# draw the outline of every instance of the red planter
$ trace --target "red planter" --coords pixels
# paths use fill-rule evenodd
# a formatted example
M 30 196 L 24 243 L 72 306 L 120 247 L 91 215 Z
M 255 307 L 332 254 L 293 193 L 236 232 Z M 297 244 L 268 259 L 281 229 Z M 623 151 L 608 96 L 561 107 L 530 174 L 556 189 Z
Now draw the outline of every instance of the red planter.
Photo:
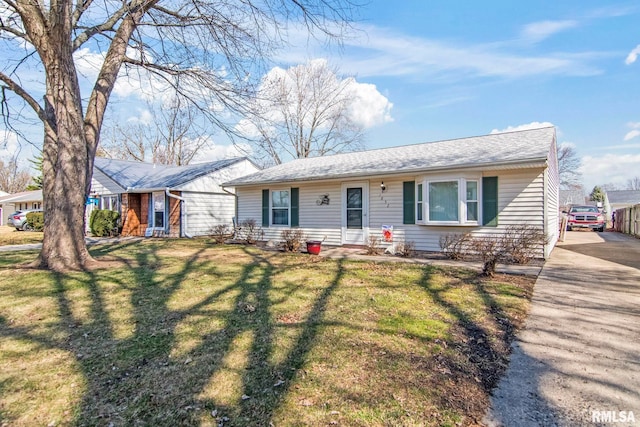
M 320 253 L 321 247 L 321 241 L 308 241 L 306 242 L 307 246 L 307 251 L 308 253 L 313 255 L 317 255 Z

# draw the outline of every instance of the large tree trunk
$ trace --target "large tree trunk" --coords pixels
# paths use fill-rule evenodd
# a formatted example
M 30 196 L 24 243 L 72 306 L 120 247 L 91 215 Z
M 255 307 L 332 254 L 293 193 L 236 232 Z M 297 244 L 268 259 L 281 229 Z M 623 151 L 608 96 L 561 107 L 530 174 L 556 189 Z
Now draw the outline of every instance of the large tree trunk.
M 85 203 L 88 185 L 87 181 L 91 175 L 87 173 L 89 159 L 83 124 L 83 115 L 79 85 L 71 51 L 68 41 L 55 40 L 55 37 L 68 37 L 68 31 L 50 31 L 49 51 L 43 55 L 43 61 L 49 61 L 46 70 L 46 90 L 45 101 L 47 117 L 43 147 L 43 203 L 45 224 L 43 244 L 39 260 L 40 266 L 59 271 L 85 268 L 91 259 L 85 243 Z

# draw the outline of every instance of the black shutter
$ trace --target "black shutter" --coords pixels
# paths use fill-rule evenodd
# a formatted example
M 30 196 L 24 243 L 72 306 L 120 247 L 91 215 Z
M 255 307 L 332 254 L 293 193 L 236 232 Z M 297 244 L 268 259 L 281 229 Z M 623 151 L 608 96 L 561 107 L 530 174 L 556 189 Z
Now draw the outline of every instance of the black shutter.
M 299 227 L 299 188 L 291 188 L 291 227 Z
M 483 225 L 496 227 L 498 224 L 498 177 L 483 177 L 482 183 L 483 207 Z
M 270 193 L 268 189 L 263 189 L 262 192 L 262 226 L 265 227 L 269 227 L 269 201 Z
M 415 181 L 410 181 L 408 182 L 403 182 L 403 224 L 415 224 Z

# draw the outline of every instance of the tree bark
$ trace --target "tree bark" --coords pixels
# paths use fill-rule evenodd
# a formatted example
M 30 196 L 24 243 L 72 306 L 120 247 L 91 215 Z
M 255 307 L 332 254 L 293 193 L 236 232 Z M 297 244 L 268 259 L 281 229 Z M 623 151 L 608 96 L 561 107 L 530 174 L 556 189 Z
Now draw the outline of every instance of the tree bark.
M 88 167 L 88 153 L 84 130 L 84 122 L 80 90 L 70 45 L 71 31 L 71 3 L 60 2 L 56 20 L 49 21 L 47 43 L 40 45 L 38 50 L 45 66 L 46 77 L 45 112 L 45 133 L 43 145 L 43 205 L 45 216 L 43 246 L 38 260 L 39 266 L 58 271 L 85 268 L 92 259 L 87 249 L 85 241 L 85 202 L 88 174 L 84 173 Z

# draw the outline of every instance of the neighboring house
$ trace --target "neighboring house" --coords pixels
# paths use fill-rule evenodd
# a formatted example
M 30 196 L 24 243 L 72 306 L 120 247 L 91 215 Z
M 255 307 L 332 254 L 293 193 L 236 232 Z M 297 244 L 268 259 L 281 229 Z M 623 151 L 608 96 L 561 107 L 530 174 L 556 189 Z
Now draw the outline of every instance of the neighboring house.
M 236 195 L 222 187 L 220 183 L 259 171 L 258 167 L 244 157 L 183 166 L 170 166 L 102 158 L 96 158 L 94 168 L 91 191 L 88 201 L 87 218 L 92 210 L 97 208 L 115 210 L 121 212 L 122 224 L 122 236 L 153 236 L 189 237 L 209 234 L 216 225 L 226 224 L 232 227 L 236 206 Z
M 537 129 L 320 157 L 295 160 L 225 183 L 235 188 L 238 196 L 238 221 L 253 219 L 262 224 L 265 240 L 280 240 L 281 230 L 291 227 L 300 227 L 308 238 L 322 240 L 331 245 L 366 245 L 370 236 L 397 242 L 413 242 L 417 250 L 440 251 L 440 237 L 448 234 L 470 232 L 478 236 L 502 234 L 509 225 L 533 225 L 549 235 L 549 243 L 536 255 L 547 257 L 558 239 L 559 187 L 555 128 L 549 127 Z
M 559 195 L 560 211 L 568 211 L 571 205 L 587 205 L 587 204 L 595 206 L 595 202 L 589 202 L 587 197 L 582 189 L 559 189 Z
M 0 225 L 5 225 L 7 220 L 7 216 L 18 210 L 37 209 L 41 209 L 43 201 L 42 190 L 35 190 L 33 191 L 28 191 L 5 195 L 0 197 Z
M 640 190 L 622 190 L 620 191 L 607 191 L 606 194 L 608 201 L 612 211 L 622 208 L 629 207 L 640 203 Z

